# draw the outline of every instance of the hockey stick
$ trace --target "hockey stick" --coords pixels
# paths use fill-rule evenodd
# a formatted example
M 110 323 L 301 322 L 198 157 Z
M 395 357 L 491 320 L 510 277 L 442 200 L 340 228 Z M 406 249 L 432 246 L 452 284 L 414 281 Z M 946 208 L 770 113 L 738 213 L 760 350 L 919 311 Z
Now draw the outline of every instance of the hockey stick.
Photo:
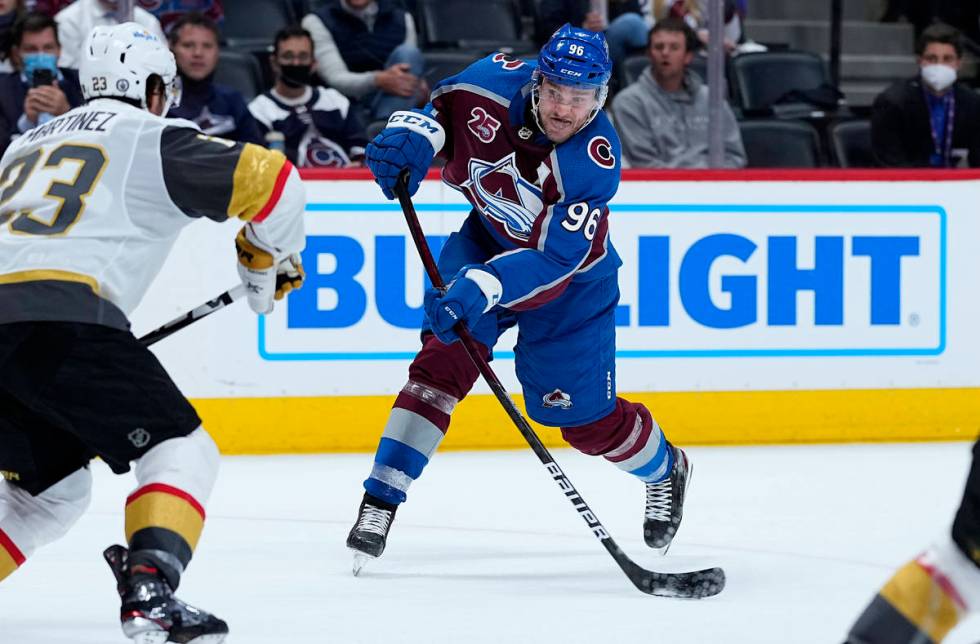
M 139 338 L 139 341 L 145 348 L 163 339 L 205 317 L 224 308 L 243 296 L 245 292 L 245 286 L 240 284 L 222 293 L 217 297 L 204 303 L 190 311 Z
M 655 572 L 644 569 L 631 560 L 616 543 L 551 455 L 514 403 L 483 356 L 478 345 L 464 324 L 459 323 L 454 327 L 467 354 L 477 367 L 496 397 L 540 461 L 593 533 L 601 542 L 632 583 L 642 592 L 657 596 L 687 598 L 702 598 L 716 595 L 725 587 L 725 573 L 720 567 L 689 572 L 673 573 Z M 411 199 L 407 191 L 408 170 L 400 175 L 394 191 L 401 205 L 405 218 L 428 277 L 436 289 L 445 287 L 423 232 Z

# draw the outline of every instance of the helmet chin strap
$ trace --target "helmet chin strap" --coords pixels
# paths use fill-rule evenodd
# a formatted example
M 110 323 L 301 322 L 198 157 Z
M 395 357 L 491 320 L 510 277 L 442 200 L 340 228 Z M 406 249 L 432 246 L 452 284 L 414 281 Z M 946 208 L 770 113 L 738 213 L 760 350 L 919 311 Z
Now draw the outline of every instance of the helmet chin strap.
M 544 75 L 539 70 L 535 70 L 532 75 L 532 87 L 531 91 L 532 113 L 536 124 L 539 130 L 547 136 L 546 131 L 541 121 L 539 113 L 539 102 L 540 100 L 539 91 Z M 576 134 L 586 127 L 598 114 L 604 104 L 608 94 L 608 85 L 604 85 L 600 88 L 596 89 L 596 103 L 589 115 L 582 124 L 572 135 Z

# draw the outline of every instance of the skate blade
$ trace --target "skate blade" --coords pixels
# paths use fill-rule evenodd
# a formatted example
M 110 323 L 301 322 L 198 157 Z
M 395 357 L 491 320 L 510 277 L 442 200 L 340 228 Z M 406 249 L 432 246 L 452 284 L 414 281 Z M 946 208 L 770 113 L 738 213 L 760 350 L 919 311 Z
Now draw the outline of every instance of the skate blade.
M 359 575 L 364 566 L 370 561 L 371 561 L 377 558 L 373 557 L 357 550 L 351 549 L 353 556 L 352 572 L 355 577 Z

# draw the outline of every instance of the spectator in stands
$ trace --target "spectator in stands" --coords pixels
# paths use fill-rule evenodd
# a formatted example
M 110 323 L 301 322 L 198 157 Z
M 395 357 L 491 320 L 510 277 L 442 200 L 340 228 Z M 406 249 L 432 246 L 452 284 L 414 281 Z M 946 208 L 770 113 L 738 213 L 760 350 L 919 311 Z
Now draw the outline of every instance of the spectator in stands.
M 304 17 L 302 24 L 313 36 L 319 74 L 327 84 L 350 98 L 363 101 L 370 120 L 386 119 L 394 111 L 413 108 L 427 100 L 429 89 L 423 78 L 424 60 L 417 44 L 416 29 L 411 15 L 399 7 L 396 0 L 333 0 L 324 7 Z
M 10 50 L 13 28 L 16 21 L 24 12 L 24 5 L 23 0 L 0 0 L 0 73 L 8 73 L 14 70 L 10 60 Z
M 980 97 L 968 88 L 955 82 L 962 63 L 963 45 L 961 33 L 948 25 L 936 24 L 925 29 L 916 44 L 920 74 L 914 78 L 896 82 L 877 97 L 872 107 L 871 128 L 872 147 L 877 163 L 887 167 L 953 167 L 967 163 L 972 167 L 980 167 Z
M 575 0 L 540 0 L 535 36 L 539 47 L 563 24 L 568 23 L 595 32 L 604 31 L 612 60 L 618 70 L 627 54 L 643 50 L 647 43 L 648 31 L 654 23 L 650 0 L 597 0 Z
M 204 133 L 243 142 L 264 144 L 258 125 L 250 113 L 243 97 L 237 90 L 212 82 L 219 55 L 219 32 L 215 23 L 200 13 L 192 12 L 182 16 L 174 23 L 169 35 L 170 47 L 174 54 L 182 84 L 182 94 L 179 106 L 170 110 L 167 116 L 187 119 L 196 123 Z
M 707 45 L 709 38 L 709 30 L 708 17 L 709 9 L 707 0 L 654 0 L 654 15 L 657 20 L 669 17 L 676 17 L 684 19 L 696 32 L 700 43 Z M 723 41 L 727 53 L 733 53 L 743 39 L 742 21 L 746 7 L 745 0 L 724 0 L 724 30 Z
M 192 12 L 201 13 L 219 25 L 223 21 L 224 13 L 221 0 L 136 0 L 135 4 L 153 14 L 159 21 L 165 33 L 169 33 L 170 29 L 182 15 Z
M 81 51 L 86 38 L 95 26 L 114 25 L 122 22 L 117 14 L 119 7 L 117 0 L 77 0 L 56 14 L 62 47 L 60 66 L 77 69 L 80 62 Z M 133 20 L 163 41 L 165 39 L 158 20 L 153 15 L 136 6 L 133 10 Z
M 13 139 L 44 121 L 60 115 L 81 104 L 83 100 L 77 74 L 74 70 L 56 67 L 60 52 L 57 25 L 53 19 L 43 14 L 27 13 L 15 24 L 12 37 L 11 58 L 16 71 L 0 75 L 0 157 Z
M 708 125 L 709 121 L 708 88 L 697 74 L 688 69 L 698 46 L 698 36 L 683 19 L 674 17 L 659 21 L 650 32 L 648 52 L 652 66 L 644 71 L 637 82 L 623 90 L 616 96 L 611 109 L 622 144 L 624 159 L 633 167 L 656 168 L 707 168 L 709 159 Z M 725 147 L 724 167 L 740 168 L 746 165 L 746 156 L 737 124 L 729 106 L 724 103 L 723 122 Z
M 281 29 L 275 37 L 274 48 L 270 61 L 277 82 L 271 90 L 255 98 L 249 105 L 249 110 L 258 122 L 264 136 L 272 130 L 283 134 L 286 156 L 298 167 L 346 167 L 360 164 L 367 142 L 365 130 L 347 98 L 335 89 L 312 87 L 316 65 L 312 36 L 305 28 L 295 26 Z

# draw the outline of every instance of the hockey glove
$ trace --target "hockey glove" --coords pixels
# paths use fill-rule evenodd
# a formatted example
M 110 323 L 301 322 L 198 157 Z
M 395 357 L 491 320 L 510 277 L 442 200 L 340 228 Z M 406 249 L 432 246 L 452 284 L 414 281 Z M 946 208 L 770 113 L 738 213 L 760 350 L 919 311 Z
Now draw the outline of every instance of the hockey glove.
M 494 270 L 484 265 L 474 265 L 462 268 L 444 293 L 438 289 L 431 288 L 426 291 L 424 298 L 424 308 L 431 329 L 438 339 L 445 344 L 450 344 L 460 339 L 453 326 L 462 321 L 469 329 L 476 324 L 480 317 L 498 303 L 502 292 L 502 286 Z
M 393 189 L 397 182 L 400 172 L 407 167 L 410 171 L 408 189 L 409 195 L 414 195 L 425 176 L 434 157 L 445 144 L 445 133 L 443 128 L 438 122 L 421 111 L 396 111 L 391 115 L 385 128 L 368 144 L 365 154 L 365 162 L 374 175 L 385 196 L 389 199 L 395 199 Z
M 265 314 L 272 312 L 275 300 L 280 300 L 288 293 L 301 287 L 305 276 L 299 255 L 290 255 L 277 262 L 271 253 L 260 246 L 249 234 L 249 226 L 244 226 L 235 239 L 238 260 L 238 270 L 241 281 L 246 288 L 247 298 L 250 306 L 256 313 Z

